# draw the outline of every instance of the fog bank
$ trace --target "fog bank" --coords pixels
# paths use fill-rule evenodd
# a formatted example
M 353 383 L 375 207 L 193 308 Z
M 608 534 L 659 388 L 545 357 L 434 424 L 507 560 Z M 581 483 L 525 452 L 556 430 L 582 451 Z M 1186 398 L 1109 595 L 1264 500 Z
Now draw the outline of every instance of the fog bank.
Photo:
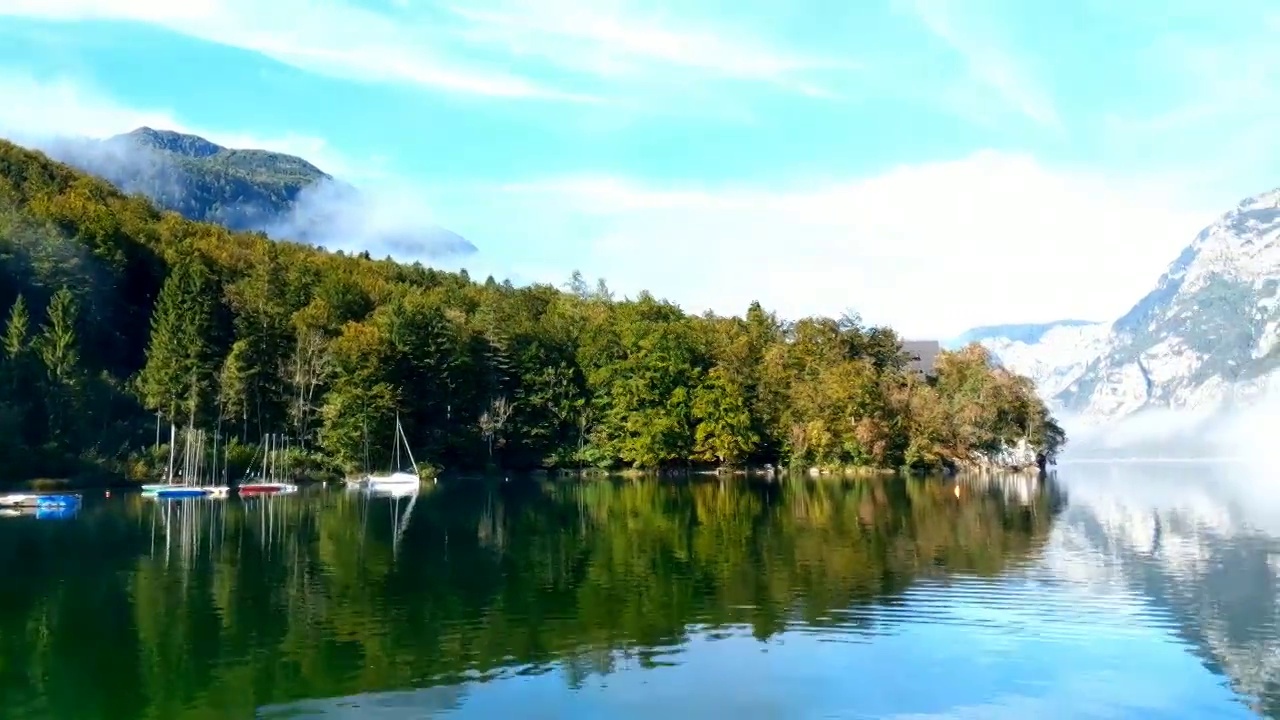
M 1060 457 L 1063 462 L 1095 460 L 1205 460 L 1212 459 L 1259 463 L 1280 462 L 1280 389 L 1272 382 L 1258 388 L 1242 401 L 1218 408 L 1202 410 L 1147 410 L 1115 420 L 1101 421 L 1068 415 L 1059 419 L 1068 435 L 1068 445 Z

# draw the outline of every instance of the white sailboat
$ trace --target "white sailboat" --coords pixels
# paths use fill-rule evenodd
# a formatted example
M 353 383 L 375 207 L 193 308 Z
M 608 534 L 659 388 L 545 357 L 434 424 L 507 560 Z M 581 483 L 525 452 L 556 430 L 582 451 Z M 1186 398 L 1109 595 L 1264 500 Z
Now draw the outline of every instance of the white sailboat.
M 241 495 L 266 495 L 291 493 L 298 491 L 298 486 L 286 481 L 289 474 L 287 449 L 287 438 L 276 434 L 271 434 L 264 439 L 263 446 L 264 451 L 261 472 L 257 476 L 248 475 L 238 488 Z
M 387 490 L 399 488 L 415 488 L 421 485 L 421 479 L 408 442 L 397 414 L 396 423 L 396 443 L 394 447 L 394 470 L 388 474 L 368 475 L 365 479 L 365 486 L 372 490 Z M 400 469 L 401 465 L 400 449 L 402 444 L 412 467 L 411 472 Z
M 165 497 L 170 498 L 203 496 L 209 494 L 210 490 L 191 483 L 175 483 L 176 426 L 171 421 L 171 430 L 169 447 L 170 455 L 164 483 L 144 484 L 142 488 L 144 495 L 155 497 Z M 189 428 L 185 435 L 186 444 L 185 453 L 183 479 L 186 480 L 190 478 L 191 433 Z

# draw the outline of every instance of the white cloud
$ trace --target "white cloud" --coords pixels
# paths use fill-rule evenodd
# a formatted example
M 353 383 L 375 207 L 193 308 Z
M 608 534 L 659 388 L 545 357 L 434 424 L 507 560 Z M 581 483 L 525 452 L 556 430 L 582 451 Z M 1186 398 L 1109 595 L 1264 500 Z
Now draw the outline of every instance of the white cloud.
M 276 137 L 263 137 L 236 131 L 229 131 L 193 126 L 179 119 L 171 110 L 164 108 L 133 108 L 125 106 L 97 91 L 65 78 L 43 82 L 27 74 L 0 71 L 0 97 L 23 99 L 17 103 L 0 103 L 0 135 L 25 144 L 37 144 L 41 141 L 57 137 L 75 137 L 104 138 L 144 126 L 196 134 L 226 147 L 265 149 L 296 155 L 307 159 L 325 171 L 348 179 L 360 174 L 359 166 L 345 159 L 321 138 L 292 134 Z
M 505 188 L 524 203 L 590 217 L 599 229 L 578 262 L 585 274 L 606 276 L 617 289 L 631 294 L 645 288 L 694 310 L 740 313 L 754 298 L 790 317 L 855 308 L 870 321 L 888 323 L 913 336 L 948 336 L 973 325 L 1084 316 L 1105 319 L 1117 316 L 1143 295 L 1209 216 L 1186 210 L 1185 198 L 1161 183 L 1109 179 L 1085 172 L 1052 170 L 1025 156 L 982 151 L 960 160 L 898 167 L 871 178 L 779 192 L 750 189 L 655 189 L 608 177 L 557 179 Z
M 318 4 L 299 0 L 277 0 L 267 3 L 250 0 L 194 0 L 190 2 L 172 3 L 155 0 L 8 0 L 0 5 L 0 15 L 21 16 L 59 20 L 117 19 L 148 23 L 203 40 L 248 49 L 299 68 L 344 77 L 397 81 L 457 92 L 499 97 L 581 99 L 496 69 L 482 70 L 465 67 L 437 54 L 438 38 L 426 24 L 397 22 L 395 18 L 338 2 Z
M 475 42 L 500 45 L 516 56 L 538 55 L 562 67 L 613 79 L 637 77 L 655 69 L 697 71 L 730 78 L 767 81 L 787 86 L 805 94 L 820 96 L 831 94 L 802 76 L 812 70 L 847 70 L 856 67 L 853 62 L 812 58 L 775 49 L 762 40 L 728 35 L 697 27 L 685 19 L 678 23 L 633 11 L 622 12 L 606 3 L 584 3 L 577 0 L 492 0 L 454 6 L 453 11 L 472 23 L 462 35 Z
M 772 49 L 764 41 L 741 39 L 708 28 L 688 29 L 688 22 L 580 0 L 483 0 L 441 8 L 445 0 L 415 11 L 405 2 L 384 14 L 342 2 L 313 3 L 306 0 L 196 0 L 179 4 L 149 0 L 7 0 L 0 4 L 0 14 L 59 20 L 117 19 L 147 23 L 203 40 L 247 49 L 303 69 L 345 78 L 381 80 L 481 96 L 601 102 L 594 94 L 556 87 L 507 70 L 515 61 L 539 60 L 547 67 L 600 79 L 656 81 L 677 89 L 689 83 L 691 70 L 708 76 L 771 82 L 810 96 L 827 97 L 835 94 L 802 74 L 813 69 L 850 69 L 850 63 L 822 61 Z

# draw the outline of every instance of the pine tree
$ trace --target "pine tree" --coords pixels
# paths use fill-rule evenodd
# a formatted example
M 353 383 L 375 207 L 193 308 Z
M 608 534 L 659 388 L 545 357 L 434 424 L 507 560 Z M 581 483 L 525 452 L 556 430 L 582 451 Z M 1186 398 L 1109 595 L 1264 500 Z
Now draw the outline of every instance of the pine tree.
M 212 347 L 214 288 L 207 269 L 197 260 L 184 260 L 177 263 L 163 285 L 153 315 L 150 341 L 147 351 L 147 361 L 139 379 L 139 386 L 145 405 L 150 409 L 166 413 L 172 422 L 193 426 L 212 401 L 216 361 Z
M 79 353 L 76 330 L 77 308 L 74 297 L 68 289 L 62 288 L 53 295 L 47 309 L 47 321 L 40 334 L 35 340 L 35 346 L 46 373 L 48 406 L 47 411 L 51 433 L 56 437 L 70 430 L 68 419 L 77 416 L 75 405 L 79 399 L 77 392 L 80 385 L 79 366 Z
M 3 347 L 6 359 L 12 362 L 16 362 L 26 350 L 29 330 L 29 314 L 24 297 L 19 294 L 14 303 L 11 307 L 4 336 Z
M 68 289 L 62 288 L 52 296 L 47 311 L 48 321 L 36 341 L 40 356 L 51 383 L 66 384 L 74 382 L 79 358 L 75 327 L 77 312 L 76 301 Z

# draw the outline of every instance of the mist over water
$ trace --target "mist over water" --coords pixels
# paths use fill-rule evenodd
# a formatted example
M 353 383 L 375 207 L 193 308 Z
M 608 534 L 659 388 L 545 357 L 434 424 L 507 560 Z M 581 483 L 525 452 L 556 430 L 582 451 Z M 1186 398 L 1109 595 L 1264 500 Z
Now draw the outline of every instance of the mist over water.
M 1275 465 L 1280 459 L 1280 393 L 1269 387 L 1241 402 L 1206 410 L 1181 410 L 1161 409 L 1145 410 L 1118 419 L 1101 421 L 1064 414 L 1059 418 L 1068 436 L 1068 444 L 1061 456 L 1061 462 L 1093 460 L 1157 461 L 1186 460 L 1240 462 L 1255 464 L 1260 469 Z

